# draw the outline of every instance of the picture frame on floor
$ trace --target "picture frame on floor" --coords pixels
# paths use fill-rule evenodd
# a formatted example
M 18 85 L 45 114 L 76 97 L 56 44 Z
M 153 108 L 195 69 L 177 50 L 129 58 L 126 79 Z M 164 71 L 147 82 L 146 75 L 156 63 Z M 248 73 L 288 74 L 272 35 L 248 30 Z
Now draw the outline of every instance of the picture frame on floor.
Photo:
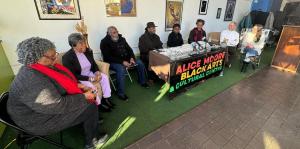
M 227 0 L 227 3 L 224 16 L 224 21 L 232 21 L 233 19 L 234 13 L 236 2 L 236 0 Z
M 200 0 L 199 13 L 199 15 L 206 15 L 207 13 L 208 6 L 209 0 Z
M 181 26 L 182 16 L 183 8 L 183 4 L 184 0 L 166 0 L 166 4 L 165 21 L 165 31 L 171 31 L 173 27 L 174 24 L 180 24 Z
M 34 0 L 37 12 L 40 20 L 80 20 L 81 18 L 81 14 L 78 0 Z

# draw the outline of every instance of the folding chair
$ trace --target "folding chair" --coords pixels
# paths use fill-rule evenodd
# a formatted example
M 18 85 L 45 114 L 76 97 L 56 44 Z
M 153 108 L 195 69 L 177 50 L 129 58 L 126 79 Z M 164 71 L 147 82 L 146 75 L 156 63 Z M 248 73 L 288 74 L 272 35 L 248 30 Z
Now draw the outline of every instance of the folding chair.
M 0 122 L 14 129 L 18 132 L 16 140 L 17 145 L 20 146 L 21 149 L 25 149 L 29 148 L 29 145 L 35 141 L 39 139 L 51 144 L 60 148 L 70 148 L 63 145 L 63 135 L 61 131 L 60 134 L 60 143 L 57 142 L 45 136 L 33 135 L 27 132 L 23 129 L 16 125 L 10 117 L 8 113 L 7 112 L 7 103 L 9 95 L 8 92 L 4 92 L 6 93 L 2 93 L 0 97 Z

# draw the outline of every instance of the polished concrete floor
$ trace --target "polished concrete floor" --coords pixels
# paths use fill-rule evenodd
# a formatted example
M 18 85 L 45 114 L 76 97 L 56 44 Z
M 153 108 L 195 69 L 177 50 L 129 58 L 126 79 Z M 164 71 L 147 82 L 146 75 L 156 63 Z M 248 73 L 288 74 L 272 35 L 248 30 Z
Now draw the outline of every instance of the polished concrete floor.
M 216 149 L 220 148 L 233 149 L 300 149 L 300 76 L 282 72 L 271 68 L 267 68 L 244 80 L 213 97 L 206 102 L 202 104 L 151 133 L 134 143 L 126 148 L 130 149 L 143 149 L 147 148 L 160 149 Z

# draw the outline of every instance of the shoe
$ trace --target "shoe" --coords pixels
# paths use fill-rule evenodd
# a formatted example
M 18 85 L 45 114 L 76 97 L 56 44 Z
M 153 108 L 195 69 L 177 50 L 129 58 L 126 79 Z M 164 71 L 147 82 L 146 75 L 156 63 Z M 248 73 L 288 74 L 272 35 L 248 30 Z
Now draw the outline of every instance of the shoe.
M 98 123 L 99 125 L 104 123 L 104 119 L 101 117 L 99 117 Z
M 228 68 L 231 68 L 232 65 L 230 64 L 229 63 Z
M 113 109 L 114 109 L 115 104 L 111 102 L 111 98 L 110 97 L 108 98 L 102 98 L 102 100 L 103 104 Z
M 102 112 L 111 112 L 111 111 L 110 107 L 107 106 L 103 104 L 100 104 L 98 107 L 98 109 Z
M 102 145 L 107 141 L 108 135 L 105 133 L 101 134 L 100 135 L 97 140 L 95 137 L 92 142 L 93 143 L 89 145 L 85 145 L 84 149 L 96 149 L 96 148 L 101 146 Z
M 124 94 L 125 95 L 118 95 L 119 99 L 126 101 L 128 101 L 128 96 Z
M 150 86 L 146 83 L 142 84 L 141 86 L 145 88 L 149 88 Z

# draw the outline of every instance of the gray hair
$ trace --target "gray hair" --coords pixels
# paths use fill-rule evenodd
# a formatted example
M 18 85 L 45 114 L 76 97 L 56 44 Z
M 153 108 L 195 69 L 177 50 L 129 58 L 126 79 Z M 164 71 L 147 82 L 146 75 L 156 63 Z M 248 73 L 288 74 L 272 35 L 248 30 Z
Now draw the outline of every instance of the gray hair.
M 17 48 L 18 62 L 25 65 L 28 65 L 36 63 L 48 50 L 56 48 L 54 44 L 50 40 L 38 37 L 33 37 L 20 42 L 17 46 Z
M 79 33 L 73 33 L 69 35 L 68 38 L 69 45 L 72 47 L 75 47 L 79 42 L 84 41 L 84 37 Z
M 111 35 L 110 34 L 110 33 L 113 29 L 114 30 L 118 31 L 116 27 L 114 26 L 109 26 L 107 29 L 107 34 Z

